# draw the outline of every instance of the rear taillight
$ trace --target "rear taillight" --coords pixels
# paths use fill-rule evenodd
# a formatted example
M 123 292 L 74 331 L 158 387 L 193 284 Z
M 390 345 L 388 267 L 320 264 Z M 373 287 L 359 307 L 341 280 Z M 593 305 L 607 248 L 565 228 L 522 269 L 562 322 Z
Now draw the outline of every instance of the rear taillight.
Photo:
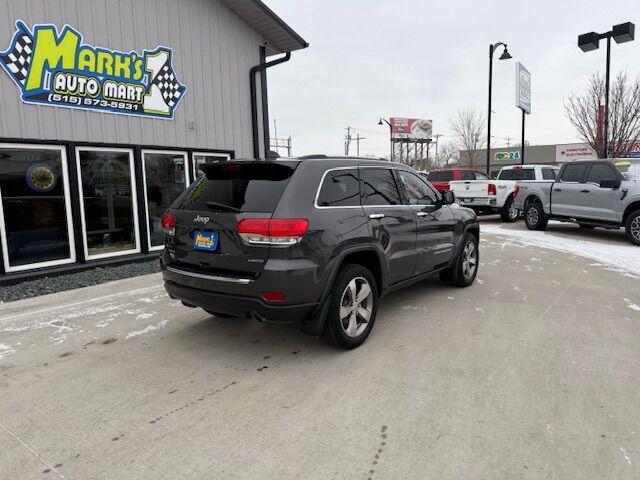
M 308 220 L 304 219 L 243 219 L 238 223 L 237 228 L 238 233 L 245 243 L 252 245 L 289 246 L 300 242 L 308 228 Z
M 488 195 L 493 195 L 495 196 L 497 192 L 496 189 L 496 185 L 492 183 L 489 183 L 488 186 Z
M 518 185 L 516 185 L 514 189 L 514 191 L 513 195 L 514 199 L 516 199 L 518 195 L 520 190 L 520 186 Z
M 164 213 L 161 218 L 161 223 L 165 233 L 168 236 L 173 237 L 175 233 L 176 217 L 172 214 L 168 213 Z

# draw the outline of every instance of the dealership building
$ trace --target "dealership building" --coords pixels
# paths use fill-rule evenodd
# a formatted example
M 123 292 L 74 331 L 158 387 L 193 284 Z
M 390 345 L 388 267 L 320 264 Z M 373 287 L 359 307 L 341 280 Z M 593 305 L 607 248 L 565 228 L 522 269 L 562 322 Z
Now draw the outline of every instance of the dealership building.
M 570 144 L 538 145 L 527 146 L 525 152 L 525 164 L 537 164 L 560 165 L 569 161 L 574 161 L 584 159 L 593 159 L 597 158 L 595 151 L 586 143 L 574 143 Z M 496 176 L 503 166 L 521 164 L 521 149 L 519 145 L 512 147 L 499 147 L 490 149 L 490 165 L 492 176 Z M 460 150 L 459 155 L 459 161 L 461 165 L 472 167 L 482 171 L 486 171 L 486 148 L 477 150 Z
M 186 0 L 179 3 L 156 0 L 125 2 L 114 0 L 66 0 L 62 2 L 9 2 L 2 0 L 0 23 L 0 257 L 0 283 L 24 277 L 108 263 L 139 260 L 157 255 L 164 242 L 160 219 L 163 211 L 200 173 L 200 165 L 236 158 L 265 157 L 269 147 L 266 69 L 290 59 L 290 52 L 307 47 L 307 43 L 260 0 Z

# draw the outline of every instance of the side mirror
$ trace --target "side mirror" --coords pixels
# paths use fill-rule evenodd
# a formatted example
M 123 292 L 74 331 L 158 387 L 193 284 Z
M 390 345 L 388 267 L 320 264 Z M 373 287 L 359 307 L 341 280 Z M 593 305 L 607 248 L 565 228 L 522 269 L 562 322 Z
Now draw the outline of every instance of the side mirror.
M 618 179 L 609 178 L 611 179 L 602 179 L 600 182 L 599 186 L 602 188 L 607 188 L 616 189 L 620 188 L 622 182 Z
M 449 205 L 455 203 L 455 193 L 449 190 L 445 190 L 442 194 L 442 204 L 445 205 Z

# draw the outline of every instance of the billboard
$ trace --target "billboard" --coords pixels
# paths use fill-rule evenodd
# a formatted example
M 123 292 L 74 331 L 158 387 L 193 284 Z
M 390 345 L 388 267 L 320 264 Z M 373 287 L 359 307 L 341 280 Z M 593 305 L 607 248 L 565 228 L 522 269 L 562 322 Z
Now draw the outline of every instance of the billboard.
M 392 117 L 390 120 L 391 128 L 391 133 L 392 139 L 422 140 L 432 138 L 433 133 L 432 120 L 428 120 L 405 118 Z
M 528 114 L 531 114 L 531 74 L 519 61 L 516 65 L 516 106 Z

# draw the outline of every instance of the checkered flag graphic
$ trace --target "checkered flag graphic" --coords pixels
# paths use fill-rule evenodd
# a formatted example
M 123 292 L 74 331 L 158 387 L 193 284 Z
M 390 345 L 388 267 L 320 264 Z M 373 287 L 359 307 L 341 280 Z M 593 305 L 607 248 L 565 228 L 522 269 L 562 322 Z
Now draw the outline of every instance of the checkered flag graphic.
M 173 70 L 168 61 L 167 61 L 153 80 L 152 84 L 157 86 L 162 94 L 165 103 L 172 109 L 178 102 L 185 90 L 185 87 L 179 83 Z
M 33 41 L 30 35 L 23 31 L 16 34 L 13 45 L 8 51 L 0 55 L 0 59 L 5 65 L 17 82 L 24 86 L 30 69 L 33 55 Z

